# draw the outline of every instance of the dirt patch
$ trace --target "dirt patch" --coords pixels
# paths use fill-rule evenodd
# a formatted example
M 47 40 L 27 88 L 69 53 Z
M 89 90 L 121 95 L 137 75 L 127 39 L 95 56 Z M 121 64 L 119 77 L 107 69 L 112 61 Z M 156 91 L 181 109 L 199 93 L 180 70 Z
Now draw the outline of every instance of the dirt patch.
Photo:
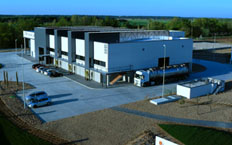
M 144 131 L 146 130 L 150 130 L 154 133 L 156 133 L 156 128 L 155 130 L 154 124 L 160 122 L 155 120 L 138 116 L 128 114 L 108 109 L 103 110 L 82 115 L 69 118 L 47 123 L 46 124 L 42 124 L 40 128 L 48 131 L 63 137 L 69 140 L 73 140 L 82 144 L 87 145 L 91 144 L 92 145 L 119 145 L 126 144 Z
M 184 102 L 180 101 L 161 105 L 157 106 L 152 104 L 148 101 L 146 100 L 128 104 L 124 105 L 122 105 L 122 107 L 150 113 L 181 118 L 193 119 L 200 120 L 207 120 L 214 121 L 231 122 L 232 120 L 232 101 L 231 97 L 232 91 L 227 92 L 216 95 L 206 96 L 190 100 L 185 99 Z

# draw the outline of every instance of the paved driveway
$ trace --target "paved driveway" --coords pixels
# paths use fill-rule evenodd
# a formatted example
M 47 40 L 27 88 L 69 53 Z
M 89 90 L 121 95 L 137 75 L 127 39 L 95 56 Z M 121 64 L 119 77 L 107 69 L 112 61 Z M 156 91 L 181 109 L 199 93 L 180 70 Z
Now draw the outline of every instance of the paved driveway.
M 89 89 L 71 80 L 64 77 L 56 78 L 50 78 L 41 74 L 37 73 L 31 68 L 32 62 L 29 61 L 18 56 L 13 52 L 0 53 L 0 63 L 2 63 L 6 66 L 2 69 L 0 69 L 0 79 L 3 79 L 2 74 L 3 70 L 8 71 L 10 80 L 15 80 L 15 72 L 18 71 L 19 75 L 19 79 L 22 80 L 22 59 L 24 66 L 24 74 L 25 82 L 29 83 L 36 87 L 36 89 L 30 90 L 26 90 L 25 93 L 26 95 L 34 91 L 41 90 L 45 90 L 52 99 L 53 102 L 52 105 L 38 108 L 33 110 L 40 118 L 46 122 L 58 120 L 60 119 L 78 115 L 103 109 L 113 107 L 120 105 L 138 101 L 143 100 L 145 96 L 152 97 L 161 95 L 162 88 L 161 86 L 157 86 L 142 88 L 136 87 L 132 85 L 121 87 L 116 88 L 100 89 Z M 230 76 L 232 76 L 232 70 L 231 65 L 225 66 L 221 64 L 217 64 L 216 66 L 230 67 L 229 69 L 217 70 L 217 74 L 222 75 L 226 73 Z M 200 73 L 191 75 L 190 78 L 200 77 L 204 75 L 210 75 L 210 71 L 206 71 L 206 73 Z M 176 83 L 166 85 L 165 89 L 172 89 L 176 87 Z M 18 92 L 18 96 L 22 97 L 22 92 Z M 206 64 L 208 62 L 201 62 Z

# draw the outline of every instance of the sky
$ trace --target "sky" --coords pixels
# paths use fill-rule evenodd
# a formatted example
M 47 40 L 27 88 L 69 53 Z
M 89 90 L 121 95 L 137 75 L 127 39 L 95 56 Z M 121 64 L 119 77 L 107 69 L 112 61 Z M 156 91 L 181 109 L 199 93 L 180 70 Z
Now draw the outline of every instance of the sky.
M 108 0 L 33 0 L 0 0 L 0 14 L 27 15 L 104 15 L 127 16 L 167 16 L 190 17 L 202 17 L 225 18 L 232 18 L 232 0 L 116 0 L 112 1 Z

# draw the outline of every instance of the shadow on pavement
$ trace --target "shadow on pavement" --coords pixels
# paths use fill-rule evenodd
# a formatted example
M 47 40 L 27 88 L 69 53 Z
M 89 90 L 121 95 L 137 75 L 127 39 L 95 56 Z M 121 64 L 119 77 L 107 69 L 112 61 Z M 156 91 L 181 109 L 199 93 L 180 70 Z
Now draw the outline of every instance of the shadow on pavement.
M 47 114 L 57 112 L 54 110 L 52 111 L 50 111 L 38 113 L 36 114 L 42 115 L 43 114 Z
M 52 104 L 53 105 L 65 104 L 66 103 L 78 101 L 78 99 L 68 99 L 70 100 L 65 100 L 53 101 Z
M 51 95 L 48 97 L 53 98 L 59 98 L 69 96 L 73 95 L 70 93 L 66 93 L 68 94 L 63 94 L 55 95 Z

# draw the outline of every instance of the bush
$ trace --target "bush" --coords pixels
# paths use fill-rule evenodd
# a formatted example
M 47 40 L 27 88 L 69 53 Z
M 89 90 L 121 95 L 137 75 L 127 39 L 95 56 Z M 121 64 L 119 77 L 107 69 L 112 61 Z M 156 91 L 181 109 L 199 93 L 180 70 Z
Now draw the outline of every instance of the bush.
M 185 100 L 183 98 L 179 100 L 179 104 L 182 104 L 180 105 L 185 104 Z

